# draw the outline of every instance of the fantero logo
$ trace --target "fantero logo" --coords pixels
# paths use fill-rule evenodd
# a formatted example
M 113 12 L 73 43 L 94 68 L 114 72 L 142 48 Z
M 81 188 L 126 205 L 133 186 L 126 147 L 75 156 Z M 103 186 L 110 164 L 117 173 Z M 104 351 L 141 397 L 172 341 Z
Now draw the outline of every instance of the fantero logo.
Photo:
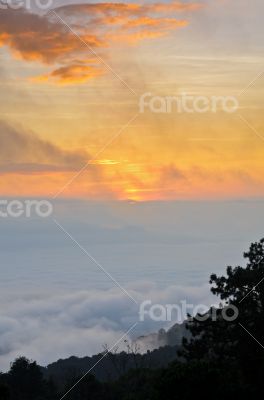
M 0 10 L 5 10 L 10 9 L 14 10 L 23 9 L 31 10 L 33 9 L 46 10 L 51 8 L 53 4 L 53 0 L 4 0 L 0 1 Z
M 36 217 L 46 218 L 50 216 L 53 212 L 53 207 L 50 201 L 44 200 L 14 200 L 16 199 L 9 200 L 5 199 L 0 201 L 0 218 L 16 218 L 23 217 L 30 218 L 35 216 Z
M 231 322 L 237 319 L 239 312 L 237 307 L 231 304 L 227 306 L 220 309 L 218 306 L 212 306 L 209 313 L 208 310 L 208 306 L 201 304 L 188 304 L 186 300 L 179 301 L 179 304 L 168 304 L 164 305 L 160 304 L 152 304 L 152 300 L 146 300 L 140 304 L 139 315 L 139 320 L 144 321 L 147 319 L 158 322 L 171 322 L 176 320 L 181 321 L 187 319 L 188 315 L 194 316 L 188 319 L 191 320 L 194 318 L 198 321 L 207 321 L 210 317 L 212 321 L 216 321 L 219 316 L 219 311 L 222 318 L 226 321 Z

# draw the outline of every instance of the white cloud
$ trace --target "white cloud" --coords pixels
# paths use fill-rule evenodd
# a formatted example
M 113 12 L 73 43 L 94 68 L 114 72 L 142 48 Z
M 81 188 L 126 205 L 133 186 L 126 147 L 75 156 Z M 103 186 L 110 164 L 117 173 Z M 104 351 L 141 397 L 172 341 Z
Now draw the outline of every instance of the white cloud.
M 10 362 L 20 355 L 24 355 L 32 359 L 36 359 L 40 364 L 45 365 L 60 358 L 65 358 L 72 355 L 81 356 L 91 355 L 102 351 L 104 343 L 111 346 L 119 340 L 123 335 L 138 319 L 138 306 L 134 303 L 119 289 L 104 290 L 76 291 L 71 293 L 61 292 L 56 294 L 31 292 L 26 294 L 18 293 L 12 298 L 5 293 L 1 292 L 2 311 L 0 317 L 0 367 L 3 371 L 8 368 Z M 202 287 L 182 287 L 172 286 L 165 289 L 159 289 L 153 284 L 146 282 L 142 282 L 128 289 L 139 303 L 147 299 L 151 299 L 153 303 L 176 303 L 183 300 L 196 304 L 201 302 L 209 304 L 210 300 L 209 289 L 207 285 Z M 140 322 L 130 337 L 134 338 L 144 333 L 154 332 L 164 326 L 164 322 L 157 323 L 148 319 L 144 322 Z

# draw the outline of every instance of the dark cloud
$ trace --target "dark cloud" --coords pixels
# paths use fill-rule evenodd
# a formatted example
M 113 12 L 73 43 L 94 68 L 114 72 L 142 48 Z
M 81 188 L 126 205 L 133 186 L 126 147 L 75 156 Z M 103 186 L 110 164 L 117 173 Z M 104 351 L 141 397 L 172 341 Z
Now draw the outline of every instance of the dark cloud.
M 0 172 L 5 173 L 27 173 L 34 172 L 65 171 L 77 170 L 83 167 L 90 157 L 87 153 L 79 151 L 66 151 L 48 141 L 43 140 L 33 133 L 25 131 L 21 128 L 14 127 L 0 120 Z

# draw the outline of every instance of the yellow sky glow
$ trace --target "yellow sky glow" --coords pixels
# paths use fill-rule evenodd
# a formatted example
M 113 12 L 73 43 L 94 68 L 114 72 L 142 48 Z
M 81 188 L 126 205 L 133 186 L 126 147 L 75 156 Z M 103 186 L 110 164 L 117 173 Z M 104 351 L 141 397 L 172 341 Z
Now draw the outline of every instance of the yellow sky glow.
M 259 197 L 264 195 L 264 140 L 262 103 L 264 79 L 260 74 L 264 61 L 257 48 L 248 46 L 246 55 L 238 42 L 232 52 L 222 42 L 222 35 L 209 36 L 211 15 L 222 17 L 226 30 L 233 29 L 226 20 L 224 7 L 231 7 L 230 2 L 190 3 L 172 1 L 167 4 L 149 3 L 144 5 L 124 3 L 104 3 L 56 8 L 56 13 L 71 25 L 71 15 L 75 16 L 75 25 L 79 38 L 69 31 L 54 17 L 48 22 L 46 16 L 31 16 L 22 13 L 19 24 L 14 28 L 12 12 L 0 18 L 0 55 L 3 67 L 0 82 L 5 94 L 1 94 L 0 158 L 1 192 L 3 196 L 42 196 L 81 197 L 89 199 L 110 199 L 144 201 L 182 199 L 215 199 Z M 186 95 L 206 97 L 209 101 L 215 96 L 235 96 L 239 108 L 232 114 L 219 109 L 214 112 L 180 112 L 174 107 L 169 113 L 151 112 L 148 106 L 140 113 L 140 99 L 146 92 L 159 99 Z M 208 37 L 208 44 L 204 46 L 204 37 Z M 22 23 L 32 18 L 32 24 Z

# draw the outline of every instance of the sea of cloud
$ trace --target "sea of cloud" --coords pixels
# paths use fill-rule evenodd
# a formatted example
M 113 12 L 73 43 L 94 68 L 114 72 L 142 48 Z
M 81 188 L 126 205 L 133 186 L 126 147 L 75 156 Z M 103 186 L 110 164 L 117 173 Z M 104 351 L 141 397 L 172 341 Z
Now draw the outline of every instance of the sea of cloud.
M 139 321 L 139 308 L 142 301 L 151 300 L 153 304 L 178 304 L 181 300 L 188 303 L 209 305 L 216 303 L 218 299 L 211 296 L 208 281 L 211 273 L 223 274 L 227 265 L 243 264 L 243 253 L 252 241 L 259 240 L 263 235 L 263 223 L 259 216 L 263 214 L 263 200 L 248 201 L 214 202 L 120 203 L 98 203 L 71 201 L 64 201 L 55 204 L 54 217 L 72 236 L 136 300 L 137 304 L 124 292 L 62 231 L 55 224 L 52 217 L 44 221 L 40 219 L 1 219 L 0 258 L 0 370 L 5 371 L 16 357 L 23 355 L 43 365 L 73 355 L 80 356 L 91 355 L 102 351 L 104 343 L 112 347 L 137 321 L 137 325 L 129 334 L 130 339 L 171 326 L 175 321 L 155 321 L 147 316 L 144 321 Z
M 138 325 L 128 334 L 128 339 L 132 340 L 142 334 L 156 332 L 162 327 L 169 327 L 177 320 L 170 322 L 154 321 L 147 317 L 145 321 L 139 322 L 139 309 L 140 303 L 146 300 L 151 300 L 153 304 L 177 304 L 185 300 L 189 303 L 197 304 L 201 303 L 208 305 L 212 303 L 212 298 L 210 294 L 208 285 L 197 287 L 187 287 L 171 286 L 164 289 L 159 288 L 154 284 L 147 281 L 127 286 L 128 293 L 139 303 L 134 302 L 118 287 L 106 290 L 73 291 L 69 292 L 61 291 L 56 293 L 35 291 L 16 293 L 16 295 L 1 290 L 0 341 L 0 370 L 6 370 L 15 358 L 22 355 L 35 360 L 42 365 L 46 365 L 60 358 L 66 358 L 72 355 L 83 356 L 95 354 L 102 351 L 105 344 L 110 348 L 138 321 Z M 118 342 L 119 350 L 124 345 L 124 341 Z

